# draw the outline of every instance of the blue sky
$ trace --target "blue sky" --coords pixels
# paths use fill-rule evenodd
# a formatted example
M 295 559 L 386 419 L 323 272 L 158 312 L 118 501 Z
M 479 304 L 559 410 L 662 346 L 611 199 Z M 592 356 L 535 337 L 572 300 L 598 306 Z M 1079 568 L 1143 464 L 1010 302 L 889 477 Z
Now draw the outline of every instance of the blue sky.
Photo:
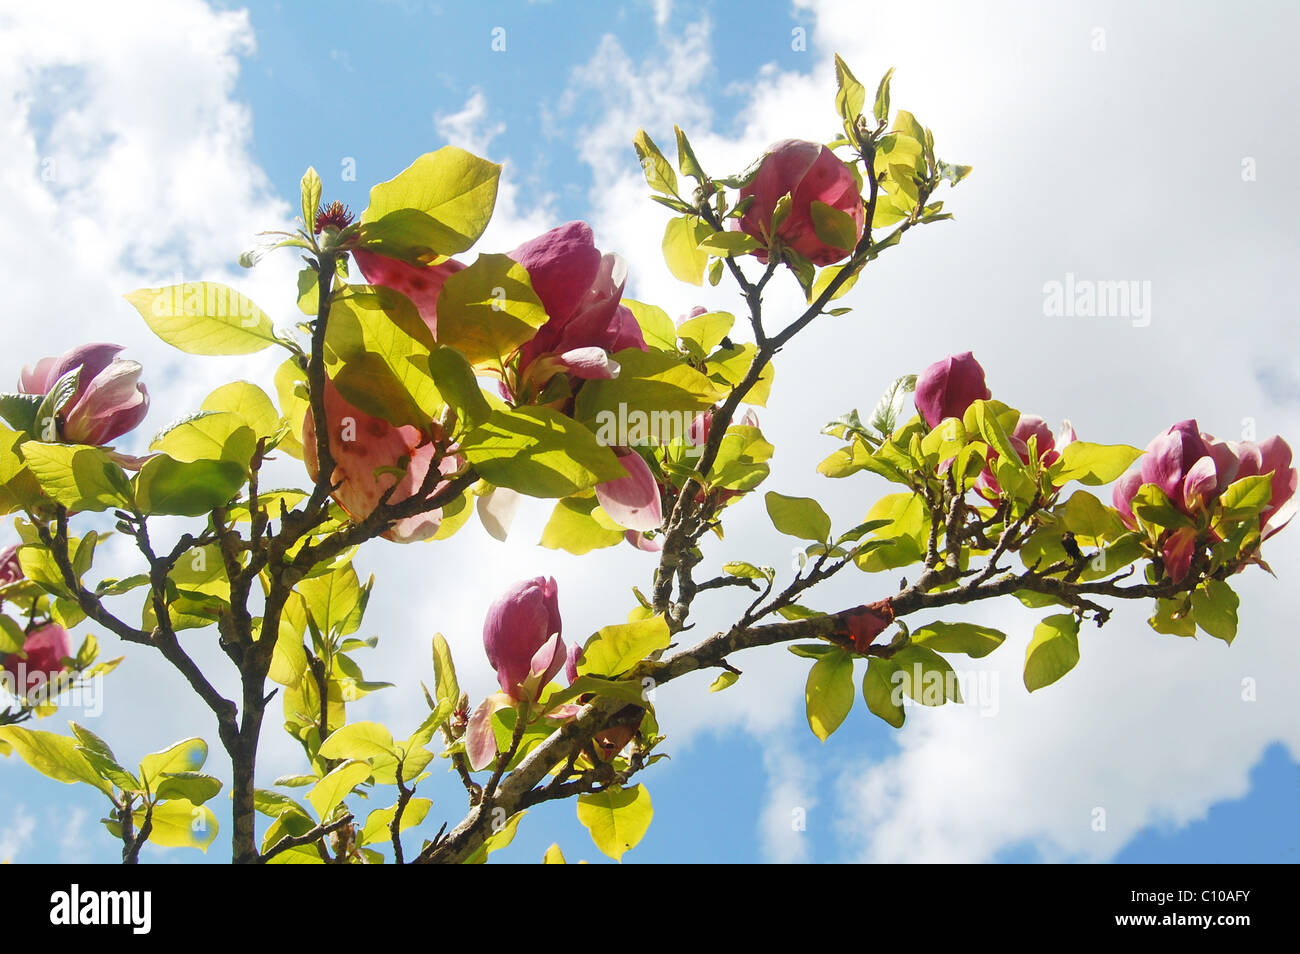
M 925 36 L 898 10 L 847 2 L 659 3 L 276 3 L 208 6 L 187 0 L 135 35 L 116 37 L 156 71 L 136 85 L 118 60 L 96 51 L 112 25 L 32 23 L 33 37 L 72 33 L 65 44 L 36 42 L 0 83 L 27 98 L 16 156 L 70 155 L 86 174 L 70 183 L 24 182 L 32 250 L 17 293 L 54 312 L 36 254 L 67 235 L 110 260 L 81 289 L 129 347 L 150 348 L 112 296 L 182 267 L 252 284 L 263 308 L 291 305 L 293 261 L 273 262 L 248 276 L 229 268 L 254 231 L 287 221 L 306 164 L 321 171 L 325 195 L 364 209 L 369 186 L 461 133 L 507 167 L 500 217 L 483 244 L 495 251 L 570 217 L 592 220 L 600 244 L 629 258 L 633 293 L 678 314 L 697 292 L 671 283 L 655 254 L 663 216 L 641 193 L 629 133 L 642 123 L 664 144 L 674 119 L 686 125 L 703 159 L 739 168 L 776 137 L 833 135 L 828 52 L 841 49 L 866 81 L 897 64 L 896 104 L 914 109 L 976 174 L 950 197 L 958 221 L 919 238 L 849 300 L 866 317 L 819 330 L 789 353 L 763 427 L 782 439 L 772 489 L 822 494 L 811 466 L 831 449 L 816 428 L 851 405 L 870 405 L 883 382 L 944 352 L 974 347 L 995 377 L 1050 421 L 1070 415 L 1084 438 L 1142 443 L 1173 420 L 1193 415 L 1224 436 L 1248 416 L 1265 432 L 1300 436 L 1298 363 L 1274 344 L 1292 338 L 1295 186 L 1277 173 L 1300 157 L 1283 105 L 1297 84 L 1267 64 L 1279 31 L 1188 5 L 1179 18 L 1102 3 L 1049 12 L 1027 4 L 998 4 L 986 18 L 957 6 L 931 18 Z M 627 862 L 921 860 L 1294 862 L 1299 845 L 1294 624 L 1287 591 L 1300 567 L 1295 543 L 1281 540 L 1272 563 L 1282 580 L 1252 580 L 1243 597 L 1243 630 L 1233 648 L 1152 635 L 1137 608 L 1086 640 L 1084 664 L 1060 685 L 1026 700 L 1015 671 L 1034 617 L 1006 607 L 996 619 L 1009 630 L 996 719 L 913 712 L 901 734 L 858 709 L 824 746 L 807 731 L 799 705 L 806 664 L 777 648 L 739 661 L 747 677 L 719 697 L 698 680 L 668 694 L 660 706 L 680 705 L 663 761 L 643 778 L 657 806 L 653 828 Z M 381 577 L 367 626 L 382 643 L 366 674 L 402 684 L 358 706 L 354 717 L 389 719 L 398 733 L 420 715 L 416 678 L 428 679 L 428 636 L 446 631 L 473 687 L 489 688 L 477 631 L 494 589 L 515 576 L 555 573 L 569 632 L 586 633 L 625 613 L 628 578 L 644 581 L 650 563 L 621 549 L 595 566 L 518 542 L 461 541 L 363 558 Z M 95 825 L 97 795 L 45 781 L 12 759 L 0 762 L 0 859 L 113 861 L 115 846 Z M 137 756 L 191 732 L 216 741 L 207 714 L 182 696 L 178 679 L 133 651 L 102 717 L 110 743 Z M 1152 330 L 1049 325 L 1038 312 L 1041 284 L 1066 272 L 1154 280 L 1161 309 Z M 501 859 L 533 862 L 555 841 L 570 859 L 602 860 L 566 803 L 534 809 Z M 196 395 L 183 361 L 155 350 L 156 395 L 157 427 Z M 717 553 L 783 567 L 785 549 L 746 521 Z M 92 323 L 71 304 L 33 334 L 31 359 L 59 350 Z M 139 98 L 100 102 L 80 147 L 58 117 L 91 109 L 94 77 L 106 75 Z M 1198 147 L 1188 131 L 1195 116 L 1225 116 L 1240 109 L 1229 136 Z M 866 488 L 833 487 L 826 498 L 836 522 L 860 519 Z M 132 141 L 153 143 L 149 171 L 131 156 L 98 179 L 95 164 Z M 454 819 L 459 788 L 438 770 L 423 789 Z M 1201 71 L 1203 34 L 1220 37 L 1218 91 Z M 133 194 L 141 217 L 86 214 L 86 208 L 114 208 L 113 188 Z M 1273 173 L 1245 192 L 1236 172 L 1243 154 Z M 292 750 L 273 740 L 264 778 L 293 770 Z M 188 30 L 207 38 L 187 76 L 179 49 Z M 1186 371 L 1198 350 L 1216 354 L 1209 381 Z M 1244 678 L 1260 682 L 1257 707 L 1235 698 Z M 150 860 L 198 861 L 198 853 L 149 849 Z M 1108 831 L 1087 831 L 1094 805 L 1108 809 Z M 861 577 L 824 597 L 861 600 Z M 725 624 L 725 601 L 705 612 L 700 628 Z M 806 811 L 806 831 L 791 831 L 792 810 Z M 203 861 L 225 860 L 224 836 Z M 207 143 L 201 160 L 188 155 L 187 142 Z M 1214 255 L 1192 236 L 1214 232 Z

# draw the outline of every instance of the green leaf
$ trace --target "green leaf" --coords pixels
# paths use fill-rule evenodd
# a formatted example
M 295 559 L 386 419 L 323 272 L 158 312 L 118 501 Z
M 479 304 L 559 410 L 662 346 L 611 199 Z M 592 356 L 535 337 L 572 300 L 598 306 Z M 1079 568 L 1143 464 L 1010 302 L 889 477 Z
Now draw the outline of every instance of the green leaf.
M 790 497 L 770 491 L 765 496 L 766 507 L 774 526 L 779 532 L 801 539 L 824 543 L 830 539 L 831 520 L 818 502 L 812 498 Z
M 1025 470 L 1019 454 L 1010 442 L 1009 431 L 1018 419 L 1018 412 L 997 401 L 975 400 L 965 412 L 964 423 L 967 431 L 977 431 L 992 448 L 996 449 L 1001 460 L 1017 471 Z
M 758 428 L 744 425 L 734 425 L 729 427 L 722 441 L 708 482 L 711 487 L 740 491 L 752 490 L 768 476 L 770 469 L 767 462 L 775 451 L 773 445 L 765 440 Z
M 663 309 L 624 297 L 621 303 L 631 310 L 641 330 L 646 343 L 650 348 L 670 352 L 677 352 L 677 334 L 673 321 Z
M 1148 620 L 1148 624 L 1155 632 L 1183 637 L 1195 637 L 1196 624 L 1190 599 L 1184 597 L 1173 599 L 1157 598 L 1156 611 Z
M 917 645 L 922 645 L 935 652 L 948 653 L 954 652 L 963 653 L 973 658 L 981 658 L 1000 646 L 1005 639 L 1005 634 L 998 630 L 976 624 L 933 622 L 912 631 L 911 642 Z
M 558 843 L 553 843 L 545 852 L 543 860 L 543 864 L 567 864 Z
M 875 406 L 867 423 L 881 438 L 890 435 L 897 428 L 898 417 L 906 403 L 907 395 L 915 390 L 917 375 L 909 374 L 895 379 L 885 390 Z
M 669 270 L 678 280 L 697 286 L 702 286 L 704 271 L 708 264 L 709 252 L 700 248 L 700 242 L 713 234 L 712 228 L 695 215 L 686 215 L 670 219 L 666 225 L 662 245 L 663 254 Z
M 326 338 L 325 369 L 342 395 L 360 410 L 398 426 L 408 425 L 426 429 L 430 420 L 437 417 L 444 403 L 430 373 L 429 356 L 434 344 L 432 334 L 409 299 L 386 286 L 345 286 L 332 300 Z
M 577 668 L 579 674 L 613 677 L 628 671 L 654 651 L 666 648 L 672 639 L 666 620 L 660 615 L 649 619 L 603 627 L 587 644 Z
M 240 355 L 259 352 L 277 341 L 271 319 L 251 300 L 225 285 L 213 282 L 195 282 L 159 288 L 142 288 L 123 296 L 137 310 L 154 333 L 164 341 L 186 353 L 201 355 Z
M 221 779 L 198 772 L 180 772 L 176 773 L 166 773 L 158 780 L 154 790 L 159 799 L 183 799 L 194 805 L 201 805 L 217 795 L 222 787 Z
M 299 584 L 298 591 L 316 626 L 326 635 L 349 635 L 359 628 L 368 596 L 368 587 L 362 587 L 351 563 L 346 563 L 328 572 L 308 579 Z
M 930 526 L 929 512 L 921 495 L 914 493 L 887 494 L 876 502 L 866 516 L 867 521 L 889 519 L 890 523 L 873 532 L 871 538 L 860 547 L 854 559 L 857 566 L 865 572 L 875 572 L 907 566 L 923 559 Z M 872 545 L 878 541 L 889 541 L 881 545 Z
M 950 701 L 961 703 L 960 688 L 952 666 L 931 648 L 925 645 L 909 644 L 894 654 L 891 661 L 902 676 L 897 678 L 903 692 L 919 704 L 930 706 L 938 706 Z
M 1237 634 L 1239 598 L 1226 581 L 1207 579 L 1192 592 L 1191 599 L 1196 624 L 1208 634 L 1231 644 Z
M 902 689 L 896 685 L 895 674 L 901 671 L 892 661 L 872 656 L 868 661 L 868 665 L 863 678 L 862 693 L 869 710 L 874 714 L 895 728 L 901 728 L 905 720 L 905 712 L 902 702 Z
M 837 91 L 835 100 L 836 108 L 845 126 L 846 134 L 852 134 L 854 126 L 864 107 L 866 94 L 865 89 L 852 73 L 841 57 L 837 53 L 834 58 L 837 84 Z
M 188 463 L 179 462 L 166 455 L 157 455 L 148 460 L 134 480 L 136 498 L 142 511 L 154 515 L 202 516 L 231 500 L 245 482 L 245 470 L 241 465 L 228 461 L 199 461 Z
M 479 864 L 484 863 L 490 854 L 506 847 L 513 841 L 519 824 L 522 819 L 528 812 L 520 811 L 514 814 L 489 836 L 470 857 L 466 859 L 465 864 Z
M 440 345 L 432 350 L 429 357 L 429 369 L 438 389 L 464 424 L 471 427 L 480 424 L 491 415 L 491 407 L 476 379 L 472 367 L 461 352 L 452 348 Z
M 318 753 L 320 757 L 328 759 L 348 759 L 362 761 L 378 756 L 396 754 L 396 746 L 390 731 L 379 723 L 362 721 L 345 725 L 333 732 L 321 745 Z
M 116 507 L 129 506 L 128 497 L 129 484 L 120 466 L 98 447 L 45 443 L 29 440 L 20 448 L 29 470 L 49 497 L 75 511 L 101 511 Z
M 259 386 L 246 381 L 236 381 L 220 386 L 202 401 L 201 410 L 209 412 L 228 412 L 236 415 L 253 430 L 257 438 L 269 438 L 275 435 L 280 427 L 280 416 L 270 398 Z
M 168 847 L 191 847 L 198 848 L 205 853 L 218 834 L 218 822 L 212 811 L 205 806 L 197 806 L 182 797 L 155 804 L 152 809 L 152 827 L 148 840 L 152 843 Z M 144 824 L 145 814 L 143 810 L 134 812 L 134 818 L 137 829 Z
M 1272 474 L 1263 474 L 1243 478 L 1232 483 L 1224 491 L 1220 499 L 1222 510 L 1219 518 L 1220 522 L 1233 522 L 1256 518 L 1264 507 L 1268 506 L 1272 495 Z
M 706 180 L 706 176 L 702 169 L 684 132 L 679 127 L 674 126 L 678 150 L 678 165 L 683 174 L 691 177 L 702 183 Z
M 208 750 L 206 742 L 200 738 L 190 738 L 145 756 L 140 763 L 141 777 L 145 784 L 152 790 L 157 779 L 165 773 L 195 772 L 202 768 L 207 756 Z
M 429 260 L 437 256 L 457 254 L 470 248 L 482 234 L 491 218 L 496 200 L 501 167 L 455 146 L 446 146 L 436 151 L 423 155 L 395 177 L 371 188 L 369 206 L 361 215 L 363 242 L 378 251 L 386 250 L 411 259 Z
M 621 369 L 617 379 L 587 381 L 579 391 L 573 415 L 600 433 L 608 430 L 609 443 L 622 443 L 613 439 L 620 429 L 620 421 L 625 422 L 629 442 L 638 443 L 631 433 L 638 420 L 642 421 L 646 442 L 651 437 L 650 426 L 660 419 L 655 417 L 656 412 L 671 411 L 689 413 L 710 408 L 723 397 L 715 384 L 676 354 L 630 348 L 617 352 L 614 356 Z M 659 443 L 670 443 L 659 433 Z
M 734 325 L 734 316 L 725 312 L 708 312 L 684 321 L 677 329 L 678 335 L 697 360 L 702 359 L 712 353 L 726 337 Z
M 858 240 L 857 224 L 851 215 L 818 200 L 813 200 L 810 205 L 810 213 L 816 235 L 822 242 L 837 249 L 850 250 L 854 248 Z
M 597 848 L 614 860 L 621 861 L 622 856 L 638 844 L 648 829 L 653 816 L 653 809 L 649 793 L 639 784 L 628 788 L 613 787 L 604 791 L 578 796 L 577 819 L 587 828 Z
M 884 75 L 880 81 L 874 102 L 873 113 L 876 119 L 881 122 L 885 122 L 888 118 L 890 109 L 890 85 L 894 68 L 891 67 Z
M 63 783 L 83 782 L 111 794 L 112 786 L 102 778 L 78 749 L 78 742 L 74 738 L 37 730 L 30 730 L 17 725 L 0 726 L 0 742 L 9 746 L 30 766 L 48 777 Z
M 1024 683 L 1030 692 L 1053 683 L 1072 669 L 1080 659 L 1078 640 L 1079 621 L 1073 614 L 1057 614 L 1046 618 L 1035 627 L 1034 635 L 1027 649 L 1024 671 Z
M 834 280 L 846 269 L 852 269 L 851 274 L 840 283 L 828 301 L 833 301 L 842 297 L 854 287 L 865 262 L 854 264 L 831 265 L 818 270 L 816 277 L 806 292 L 806 299 L 810 303 L 818 299 Z M 836 315 L 846 313 L 849 309 L 833 309 L 827 314 Z
M 676 175 L 671 165 L 654 142 L 643 129 L 638 129 L 633 144 L 648 185 L 657 192 L 680 199 L 677 191 L 678 187 Z M 679 146 L 683 139 L 679 133 Z
M 1138 488 L 1130 502 L 1134 514 L 1144 522 L 1163 528 L 1170 528 L 1186 526 L 1192 526 L 1190 519 L 1175 507 L 1160 487 L 1154 484 L 1143 484 Z
M 1058 485 L 1071 480 L 1076 480 L 1086 485 L 1097 486 L 1110 483 L 1123 474 L 1143 452 L 1139 449 L 1126 445 L 1105 445 L 1079 441 L 1074 441 L 1064 447 L 1060 458 L 1050 470 L 1053 482 Z
M 433 638 L 433 646 L 432 650 L 436 681 L 436 699 L 440 704 L 445 701 L 449 702 L 454 706 L 461 695 L 453 660 L 449 646 L 442 634 L 436 633 Z
M 488 420 L 468 434 L 462 443 L 462 452 L 482 477 L 493 484 L 536 497 L 564 497 L 600 483 L 625 477 L 627 472 L 609 447 L 601 445 L 591 431 L 578 422 L 547 408 L 523 407 L 518 409 L 493 411 Z
M 346 798 L 353 788 L 367 779 L 371 773 L 370 767 L 363 761 L 346 761 L 339 765 L 318 782 L 307 795 L 307 800 L 316 811 L 319 819 L 324 821 L 338 804 Z
M 698 249 L 720 257 L 732 257 L 746 254 L 762 247 L 761 243 L 751 235 L 738 231 L 717 231 L 707 236 L 698 242 Z
M 809 673 L 806 685 L 805 696 L 807 720 L 812 731 L 823 743 L 843 722 L 851 710 L 855 695 L 853 683 L 853 657 L 837 648 L 822 655 L 814 664 Z
M 625 539 L 625 531 L 609 521 L 603 523 L 597 516 L 603 514 L 594 495 L 565 497 L 559 501 L 543 531 L 539 544 L 543 547 L 562 550 L 577 555 L 618 544 Z
M 361 845 L 377 844 L 391 841 L 392 835 L 390 826 L 396 814 L 396 805 L 372 811 L 367 817 L 359 841 Z M 399 828 L 402 832 L 423 822 L 433 804 L 431 800 L 426 798 L 412 798 L 406 803 Z
M 1127 531 L 1118 514 L 1113 508 L 1108 507 L 1090 493 L 1081 490 L 1075 492 L 1064 504 L 1055 509 L 1055 514 L 1059 518 L 1061 529 L 1072 532 L 1082 545 L 1097 545 L 1115 540 L 1124 535 Z
M 314 232 L 317 210 L 321 207 L 322 189 L 322 182 L 314 167 L 309 167 L 301 178 L 300 189 L 302 221 L 306 232 L 310 233 Z
M 711 693 L 725 690 L 735 683 L 739 679 L 739 674 L 729 671 L 724 671 L 714 680 L 709 689 Z
M 205 411 L 178 422 L 156 436 L 150 446 L 151 450 L 161 452 L 182 463 L 190 463 L 201 460 L 223 460 L 247 466 L 255 450 L 257 437 L 254 432 L 241 417 L 231 412 L 211 412 Z
M 516 349 L 529 340 L 548 319 L 545 309 L 532 287 L 530 278 L 525 267 L 503 254 L 483 254 L 472 265 L 448 277 L 438 300 L 438 341 L 461 352 L 472 366 L 499 369 Z
M 769 567 L 760 568 L 749 563 L 741 561 L 734 561 L 722 564 L 722 571 L 734 577 L 758 580 L 772 580 L 774 576 L 774 570 Z
M 34 395 L 10 393 L 2 393 L 0 397 L 0 416 L 16 431 L 35 436 L 39 429 L 37 424 L 38 412 L 44 400 L 43 395 Z

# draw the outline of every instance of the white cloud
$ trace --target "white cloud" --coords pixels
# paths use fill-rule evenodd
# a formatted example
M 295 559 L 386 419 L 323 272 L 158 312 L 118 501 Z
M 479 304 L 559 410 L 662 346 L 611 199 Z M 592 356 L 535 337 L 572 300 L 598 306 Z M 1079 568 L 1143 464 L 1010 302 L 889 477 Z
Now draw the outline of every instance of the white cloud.
M 35 819 L 22 804 L 16 804 L 9 813 L 8 825 L 0 831 L 0 863 L 17 862 L 20 854 L 30 843 L 36 827 Z
M 777 733 L 770 733 L 764 744 L 764 765 L 768 778 L 766 801 L 760 817 L 760 834 L 764 856 L 768 861 L 786 864 L 808 862 L 811 858 L 808 832 L 815 819 L 811 818 L 820 801 L 815 792 L 819 776 L 818 767 L 795 753 L 789 739 L 790 727 L 785 727 Z

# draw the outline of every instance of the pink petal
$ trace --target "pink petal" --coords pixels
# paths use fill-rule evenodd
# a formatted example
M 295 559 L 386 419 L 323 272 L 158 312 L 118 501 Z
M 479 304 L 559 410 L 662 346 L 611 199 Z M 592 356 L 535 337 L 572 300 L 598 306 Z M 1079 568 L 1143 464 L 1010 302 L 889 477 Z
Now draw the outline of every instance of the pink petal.
M 612 520 L 627 529 L 647 531 L 659 529 L 663 521 L 659 488 L 647 464 L 635 451 L 621 448 L 615 450 L 629 476 L 595 485 L 595 491 L 601 506 Z

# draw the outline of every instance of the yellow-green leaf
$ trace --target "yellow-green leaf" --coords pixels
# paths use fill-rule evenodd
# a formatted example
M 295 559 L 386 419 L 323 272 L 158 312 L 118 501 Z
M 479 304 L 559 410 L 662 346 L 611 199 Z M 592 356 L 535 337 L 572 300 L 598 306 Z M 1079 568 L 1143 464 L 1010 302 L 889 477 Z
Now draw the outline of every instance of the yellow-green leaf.
M 653 817 L 653 808 L 649 794 L 643 786 L 638 784 L 630 788 L 612 788 L 605 791 L 578 796 L 577 819 L 587 828 L 597 848 L 616 861 L 621 861 L 622 856 L 638 844 L 647 830 Z
M 241 355 L 260 351 L 276 341 L 271 320 L 254 302 L 229 287 L 216 282 L 194 282 L 159 288 L 141 288 L 124 296 L 138 311 L 152 330 L 164 341 L 184 352 L 201 355 Z

